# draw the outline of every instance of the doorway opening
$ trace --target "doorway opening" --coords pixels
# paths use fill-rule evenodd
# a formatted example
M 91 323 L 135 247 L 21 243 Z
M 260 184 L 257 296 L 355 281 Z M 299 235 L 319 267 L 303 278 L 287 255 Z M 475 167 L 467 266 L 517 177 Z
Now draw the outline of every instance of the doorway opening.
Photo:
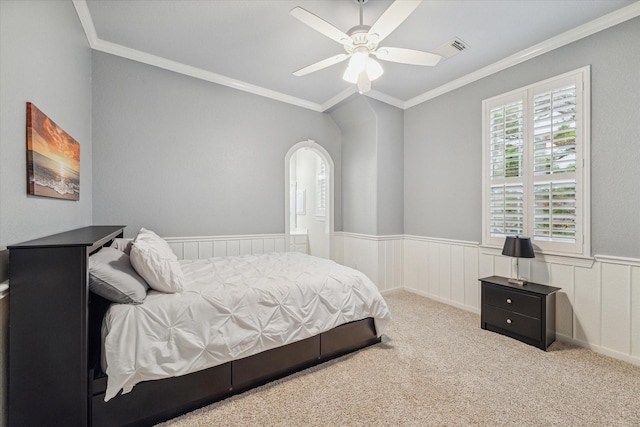
M 333 231 L 333 205 L 334 165 L 330 155 L 323 147 L 311 140 L 296 143 L 287 153 L 285 160 L 285 243 L 288 250 L 303 251 L 311 255 L 330 259 L 331 253 L 331 239 Z M 306 242 L 306 248 L 299 243 Z

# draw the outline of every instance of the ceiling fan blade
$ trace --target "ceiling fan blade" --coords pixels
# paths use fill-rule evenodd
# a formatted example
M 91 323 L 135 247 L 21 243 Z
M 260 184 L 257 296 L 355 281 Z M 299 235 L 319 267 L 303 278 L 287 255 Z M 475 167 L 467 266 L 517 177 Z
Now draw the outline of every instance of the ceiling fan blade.
M 427 66 L 434 66 L 441 60 L 441 56 L 433 53 L 403 48 L 387 47 L 382 47 L 373 52 L 372 53 L 379 59 L 392 62 L 407 64 Z
M 298 70 L 293 73 L 296 76 L 303 76 L 322 69 L 336 64 L 345 60 L 351 56 L 347 54 L 341 54 L 334 56 L 320 61 Z
M 369 36 L 376 34 L 379 42 L 385 38 L 399 26 L 420 4 L 423 0 L 396 0 L 379 18 L 368 31 Z
M 345 33 L 323 19 L 300 7 L 295 7 L 290 12 L 290 14 L 315 30 L 341 44 L 347 44 L 352 42 L 351 38 Z

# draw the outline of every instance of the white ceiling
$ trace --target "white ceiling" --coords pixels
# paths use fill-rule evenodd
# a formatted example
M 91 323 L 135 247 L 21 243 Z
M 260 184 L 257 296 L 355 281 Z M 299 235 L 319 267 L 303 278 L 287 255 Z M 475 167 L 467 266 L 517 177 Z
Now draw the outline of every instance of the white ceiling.
M 355 92 L 354 86 L 341 79 L 346 62 L 302 77 L 293 77 L 292 72 L 317 61 L 343 52 L 342 46 L 305 25 L 288 13 L 293 7 L 300 6 L 346 32 L 359 23 L 359 8 L 352 0 L 100 0 L 73 0 L 90 43 L 93 48 L 320 111 L 324 111 Z M 460 85 L 483 73 L 487 74 L 640 14 L 640 1 L 630 0 L 460 0 L 433 1 L 425 0 L 381 45 L 431 51 L 457 37 L 470 46 L 468 50 L 441 62 L 435 68 L 382 62 L 385 74 L 373 83 L 371 96 L 402 108 L 409 107 L 452 85 Z M 364 24 L 372 25 L 390 4 L 392 0 L 369 0 L 364 7 Z

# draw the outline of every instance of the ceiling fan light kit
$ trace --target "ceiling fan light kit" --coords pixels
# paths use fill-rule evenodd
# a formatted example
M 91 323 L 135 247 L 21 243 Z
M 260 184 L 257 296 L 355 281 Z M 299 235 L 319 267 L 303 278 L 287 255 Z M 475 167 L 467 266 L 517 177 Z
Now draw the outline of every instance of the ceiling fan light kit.
M 369 56 L 369 51 L 359 51 L 354 53 L 351 57 L 348 65 L 343 75 L 343 80 L 353 84 L 357 84 L 359 93 L 367 93 L 371 88 L 371 82 L 380 77 L 385 72 L 379 62 Z
M 360 24 L 354 27 L 345 33 L 326 21 L 300 7 L 293 8 L 290 13 L 299 20 L 322 34 L 343 45 L 346 54 L 337 55 L 315 63 L 294 72 L 294 76 L 303 76 L 339 63 L 349 59 L 349 63 L 343 75 L 345 81 L 356 84 L 360 93 L 367 93 L 371 88 L 371 83 L 385 73 L 380 63 L 370 56 L 374 56 L 381 60 L 405 64 L 428 66 L 435 66 L 443 56 L 434 53 L 402 48 L 386 47 L 379 47 L 379 43 L 400 25 L 418 6 L 423 0 L 396 0 L 371 27 L 363 24 L 363 6 L 368 0 L 353 0 L 360 8 Z

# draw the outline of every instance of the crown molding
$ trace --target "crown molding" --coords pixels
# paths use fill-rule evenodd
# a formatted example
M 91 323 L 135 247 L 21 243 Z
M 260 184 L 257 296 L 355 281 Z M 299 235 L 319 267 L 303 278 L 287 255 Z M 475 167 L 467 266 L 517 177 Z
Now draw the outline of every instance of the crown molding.
M 95 50 L 111 54 L 185 75 L 218 84 L 272 99 L 301 107 L 315 111 L 322 112 L 321 107 L 319 104 L 271 90 L 222 75 L 157 56 L 99 39 L 98 38 L 92 47 Z
M 99 39 L 87 5 L 86 0 L 72 0 L 89 44 L 92 49 L 125 58 L 196 78 L 319 112 L 325 112 L 355 93 L 355 86 L 346 89 L 320 104 L 272 90 L 198 68 Z M 478 70 L 405 101 L 375 90 L 368 92 L 366 96 L 399 108 L 405 110 L 476 81 L 538 56 L 636 17 L 640 15 L 640 0 L 630 5 L 591 21 Z
M 319 112 L 323 111 L 321 105 L 316 103 L 251 84 L 225 76 L 154 55 L 103 40 L 98 37 L 87 5 L 86 0 L 72 0 L 84 30 L 89 44 L 92 49 L 178 73 L 243 91 Z
M 320 107 L 322 112 L 326 112 L 338 104 L 351 96 L 357 92 L 355 85 L 351 85 L 346 89 L 342 91 L 333 97 L 324 102 Z
M 405 108 L 404 106 L 405 102 L 399 99 L 376 90 L 372 90 L 364 94 L 368 97 L 382 102 L 398 108 L 404 110 Z
M 93 46 L 98 39 L 96 30 L 86 2 L 86 0 L 72 0 L 74 6 L 88 41 L 91 48 L 93 48 Z
M 408 100 L 404 104 L 404 110 L 454 90 L 488 76 L 571 43 L 636 17 L 640 15 L 640 1 L 630 5 L 574 28 L 508 57 L 453 81 Z

